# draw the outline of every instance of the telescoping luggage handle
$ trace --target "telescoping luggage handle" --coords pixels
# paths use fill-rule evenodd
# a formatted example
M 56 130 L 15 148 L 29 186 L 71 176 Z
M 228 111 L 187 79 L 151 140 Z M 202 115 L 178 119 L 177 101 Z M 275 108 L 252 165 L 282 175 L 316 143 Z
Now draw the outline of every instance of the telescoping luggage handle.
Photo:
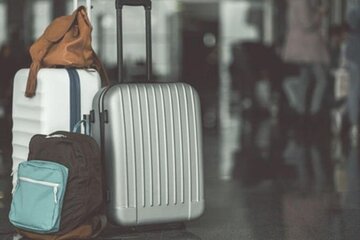
M 127 6 L 144 6 L 146 8 L 150 8 L 151 10 L 151 0 L 117 0 L 116 2 L 117 8 L 121 8 L 126 5 Z
M 152 74 L 152 53 L 151 44 L 152 46 L 151 37 L 151 11 L 152 5 L 151 0 L 116 0 L 117 24 L 118 25 L 117 30 L 117 34 L 118 42 L 117 40 L 118 47 L 117 45 L 118 53 L 117 51 L 118 67 L 118 78 L 120 82 L 124 82 L 123 59 L 123 37 L 122 16 L 122 10 L 124 6 L 143 6 L 145 9 L 145 14 L 146 36 L 146 69 L 147 81 L 150 82 Z

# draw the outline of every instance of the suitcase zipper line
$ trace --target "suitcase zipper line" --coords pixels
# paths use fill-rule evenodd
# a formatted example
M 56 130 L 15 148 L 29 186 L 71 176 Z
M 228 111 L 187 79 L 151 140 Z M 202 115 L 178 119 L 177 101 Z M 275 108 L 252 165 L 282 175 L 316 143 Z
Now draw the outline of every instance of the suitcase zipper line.
M 180 161 L 180 175 L 181 179 L 180 184 L 180 202 L 183 203 L 184 203 L 185 188 L 184 187 L 185 182 L 184 169 L 184 161 L 183 157 L 184 153 L 183 146 L 183 129 L 181 115 L 182 117 L 181 112 L 180 99 L 178 86 L 177 85 L 175 86 L 176 92 L 176 97 L 178 110 L 179 122 L 179 136 L 180 140 L 179 145 L 179 149 L 180 157 L 179 155 Z
M 195 171 L 196 175 L 195 178 L 196 183 L 195 185 L 197 197 L 196 195 L 196 201 L 200 201 L 200 197 L 199 178 L 199 160 L 198 151 L 199 151 L 198 147 L 198 143 L 196 140 L 196 142 L 194 145 L 194 149 L 195 155 L 194 153 L 195 159 Z M 192 90 L 190 88 L 190 98 L 192 113 L 194 117 L 193 127 L 194 129 L 194 139 L 197 140 L 198 138 L 198 130 L 196 127 L 197 116 L 196 114 L 195 107 L 194 94 Z
M 114 86 L 117 84 L 113 84 L 108 87 L 105 88 L 100 95 L 98 103 L 99 118 L 100 132 L 100 147 L 102 164 L 102 168 L 105 174 L 107 168 L 106 165 L 105 160 L 106 154 L 104 140 L 105 142 L 105 122 L 103 116 L 104 109 L 105 104 L 104 101 L 106 93 Z M 106 177 L 103 178 L 104 184 L 103 184 L 105 191 L 104 190 L 104 195 L 103 197 L 106 202 L 109 202 L 111 199 L 110 190 L 109 192 L 108 184 L 106 180 Z
M 189 175 L 188 176 L 188 181 L 189 179 L 188 186 L 188 194 L 189 194 L 188 198 L 189 202 L 189 206 L 191 206 L 192 198 L 192 186 L 191 188 L 192 178 L 191 163 L 190 159 L 191 159 L 190 153 L 191 149 L 190 142 L 190 131 L 189 126 L 190 128 L 189 116 L 188 111 L 189 113 L 189 107 L 188 98 L 187 100 L 188 95 L 184 86 L 182 86 L 182 90 L 184 95 L 184 99 L 185 103 L 184 102 L 185 108 L 185 117 L 186 121 L 185 121 L 187 132 L 187 148 L 188 150 L 187 155 L 188 167 L 187 171 Z M 191 215 L 191 208 L 189 208 L 188 216 L 190 217 Z

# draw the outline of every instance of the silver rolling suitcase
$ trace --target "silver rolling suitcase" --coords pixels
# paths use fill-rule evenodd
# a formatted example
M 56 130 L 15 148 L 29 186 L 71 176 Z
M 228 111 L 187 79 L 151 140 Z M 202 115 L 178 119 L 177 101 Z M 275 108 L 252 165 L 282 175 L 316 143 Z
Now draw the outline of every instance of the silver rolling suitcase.
M 130 226 L 187 221 L 199 217 L 204 211 L 202 144 L 200 105 L 198 96 L 191 86 L 181 83 L 134 83 L 130 84 L 121 83 L 105 88 L 98 92 L 94 99 L 93 106 L 92 132 L 94 137 L 101 146 L 107 178 L 108 196 L 107 212 L 110 219 L 115 225 Z M 119 77 L 122 81 L 122 9 L 124 5 L 144 6 L 146 11 L 147 45 L 147 79 L 151 79 L 151 0 L 117 0 L 118 42 Z

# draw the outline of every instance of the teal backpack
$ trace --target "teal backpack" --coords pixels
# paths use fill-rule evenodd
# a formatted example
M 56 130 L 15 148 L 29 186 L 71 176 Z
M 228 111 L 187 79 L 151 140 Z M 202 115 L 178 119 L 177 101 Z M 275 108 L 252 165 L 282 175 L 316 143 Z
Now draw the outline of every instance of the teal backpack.
M 94 139 L 87 135 L 60 131 L 49 135 L 36 135 L 30 140 L 28 161 L 23 162 L 19 165 L 17 173 L 14 177 L 17 177 L 17 183 L 14 188 L 12 201 L 9 215 L 9 219 L 15 228 L 24 231 L 31 233 L 62 236 L 72 231 L 76 228 L 84 224 L 94 217 L 99 216 L 104 214 L 105 201 L 104 200 L 103 170 L 100 155 L 100 150 L 98 145 Z
M 17 178 L 17 183 L 14 188 L 13 197 L 9 218 L 11 223 L 15 226 L 19 228 L 40 233 L 51 233 L 59 231 L 62 208 L 68 177 L 68 168 L 58 163 L 48 161 L 34 160 L 19 163 Z

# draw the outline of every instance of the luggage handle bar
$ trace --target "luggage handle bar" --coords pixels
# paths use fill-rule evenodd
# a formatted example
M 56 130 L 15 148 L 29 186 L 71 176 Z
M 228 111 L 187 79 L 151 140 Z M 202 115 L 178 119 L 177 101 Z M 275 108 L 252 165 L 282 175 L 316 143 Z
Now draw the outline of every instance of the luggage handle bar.
M 117 48 L 118 70 L 118 76 L 119 82 L 124 82 L 124 76 L 123 45 L 123 35 L 122 16 L 122 12 L 123 6 L 144 6 L 145 10 L 145 14 L 146 36 L 146 68 L 147 82 L 151 82 L 152 72 L 152 51 L 151 44 L 152 46 L 151 35 L 151 0 L 116 0 L 117 28 Z
M 143 6 L 146 8 L 144 9 L 150 8 L 151 10 L 151 0 L 116 0 L 116 8 L 122 8 L 124 6 Z

